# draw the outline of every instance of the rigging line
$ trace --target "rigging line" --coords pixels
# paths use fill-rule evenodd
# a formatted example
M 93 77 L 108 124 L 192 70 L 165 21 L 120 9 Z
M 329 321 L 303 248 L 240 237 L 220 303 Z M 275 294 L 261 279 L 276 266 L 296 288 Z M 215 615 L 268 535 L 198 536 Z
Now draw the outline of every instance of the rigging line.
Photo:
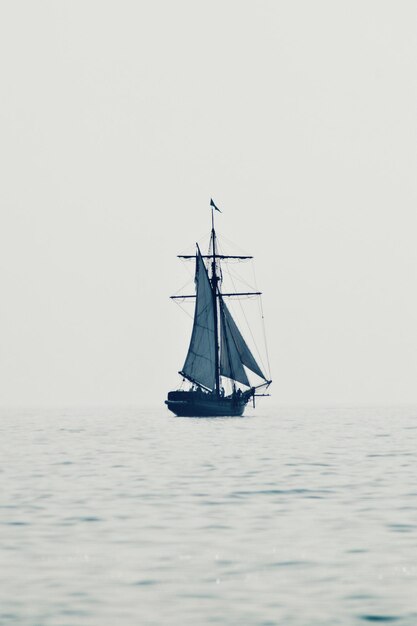
M 270 363 L 269 353 L 266 335 L 266 328 L 264 314 L 263 309 L 262 294 L 259 299 L 259 308 L 261 316 L 262 322 L 262 328 L 264 343 L 264 347 L 267 361 L 269 378 L 271 379 L 272 375 Z M 252 262 L 252 270 L 255 287 L 257 287 L 257 282 L 255 268 Z
M 188 279 L 186 283 L 179 288 L 175 293 L 176 295 L 180 295 L 179 291 L 180 292 L 187 287 L 193 282 L 194 278 L 194 276 L 192 279 Z
M 211 230 L 209 233 L 206 231 L 203 232 L 203 233 L 199 235 L 195 241 L 200 241 L 200 239 L 203 239 L 210 238 L 211 234 Z M 185 253 L 195 250 L 195 243 L 188 245 L 185 249 Z M 201 245 L 201 249 L 202 248 L 205 246 Z M 196 256 L 194 255 L 196 254 L 192 255 L 190 256 Z
M 192 315 L 184 308 L 183 307 L 178 300 L 174 300 L 174 301 L 177 305 L 186 315 L 192 319 L 194 319 Z
M 195 266 L 194 264 L 192 271 L 191 268 L 189 266 L 185 265 L 185 267 L 186 271 L 190 278 L 187 284 L 187 285 L 192 281 L 194 281 L 195 275 Z
M 222 244 L 219 241 L 218 243 L 218 248 L 220 252 L 224 255 L 225 253 L 225 251 Z M 223 271 L 220 263 L 220 266 L 221 278 L 223 282 Z M 231 270 L 228 263 L 226 265 L 227 270 L 229 273 L 230 275 Z M 245 284 L 252 289 L 252 285 L 248 285 L 250 284 L 248 283 Z M 243 278 L 242 279 L 243 284 L 245 282 Z M 237 274 L 237 277 L 240 278 L 239 274 Z
M 195 261 L 195 254 L 191 256 L 191 259 L 186 259 L 180 258 L 181 262 L 185 268 L 186 271 L 190 278 L 189 279 L 176 293 L 177 294 L 183 289 L 195 281 L 195 265 L 191 268 L 189 264 L 188 263 L 189 260 Z M 188 247 L 191 248 L 191 246 Z M 205 235 L 207 234 L 206 232 Z
M 229 274 L 229 275 L 233 275 L 236 279 L 243 283 L 249 288 L 254 291 L 258 291 L 258 289 L 256 288 L 246 280 L 233 268 L 228 264 L 227 265 L 227 270 Z M 223 254 L 224 252 L 223 245 L 219 245 L 219 250 L 221 250 Z M 253 266 L 253 263 L 250 264 Z
M 257 289 L 254 285 L 250 283 L 246 280 L 238 273 L 233 270 L 233 272 L 230 267 L 229 270 L 229 274 L 234 276 L 234 278 L 240 281 L 246 285 L 246 286 L 254 291 L 257 291 Z
M 265 349 L 268 368 L 268 378 L 271 379 L 272 377 L 269 355 L 266 333 L 265 323 L 263 309 L 262 296 L 260 296 L 259 301 L 262 320 L 262 326 L 263 334 Z
M 248 328 L 254 345 L 259 359 L 261 363 L 263 370 L 265 370 L 265 364 L 262 357 L 256 341 L 246 316 L 244 309 L 240 300 L 239 299 L 239 304 L 243 314 L 246 324 Z M 236 287 L 233 278 L 230 274 L 230 272 L 229 271 L 229 275 L 234 289 L 236 290 Z
M 246 255 L 249 256 L 249 255 L 246 250 L 245 250 L 240 246 L 231 240 L 226 237 L 225 235 L 221 235 L 221 240 L 225 240 L 225 241 L 233 246 L 239 250 L 246 256 Z

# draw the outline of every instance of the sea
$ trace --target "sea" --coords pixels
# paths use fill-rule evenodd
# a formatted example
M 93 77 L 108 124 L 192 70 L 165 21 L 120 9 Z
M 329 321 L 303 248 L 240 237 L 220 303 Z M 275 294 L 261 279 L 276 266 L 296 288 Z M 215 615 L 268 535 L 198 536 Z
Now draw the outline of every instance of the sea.
M 162 406 L 155 408 L 18 409 L 0 411 L 0 626 L 282 626 L 345 626 L 392 623 L 396 626 L 417 625 L 417 407 L 271 407 L 266 398 L 241 418 L 177 418 Z

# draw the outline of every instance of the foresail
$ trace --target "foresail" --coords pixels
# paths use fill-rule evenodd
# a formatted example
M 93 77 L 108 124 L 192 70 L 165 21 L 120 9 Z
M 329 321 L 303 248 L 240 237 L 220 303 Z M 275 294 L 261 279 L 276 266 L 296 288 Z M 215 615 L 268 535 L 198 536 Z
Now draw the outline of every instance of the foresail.
M 252 354 L 229 311 L 223 299 L 221 299 L 221 325 L 222 337 L 221 344 L 222 348 L 220 361 L 221 365 L 220 374 L 226 376 L 244 384 L 250 386 L 245 370 L 244 371 L 243 365 L 260 377 L 267 380 Z
M 241 383 L 249 387 L 250 384 L 235 344 L 222 314 L 221 321 L 221 347 L 220 370 L 221 375 Z
M 215 333 L 214 320 L 213 297 L 212 290 L 205 265 L 199 250 L 196 261 L 196 275 L 195 279 L 197 292 L 193 328 L 189 349 L 183 368 L 182 372 L 187 378 L 200 384 L 211 390 L 215 388 Z

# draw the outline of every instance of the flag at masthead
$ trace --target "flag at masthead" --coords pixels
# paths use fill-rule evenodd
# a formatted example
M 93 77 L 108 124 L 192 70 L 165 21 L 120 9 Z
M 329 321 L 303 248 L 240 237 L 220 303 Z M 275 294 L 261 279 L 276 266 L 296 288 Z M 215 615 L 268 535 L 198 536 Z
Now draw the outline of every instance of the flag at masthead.
M 216 205 L 211 197 L 210 202 L 210 206 L 212 207 L 219 212 L 222 212 Z

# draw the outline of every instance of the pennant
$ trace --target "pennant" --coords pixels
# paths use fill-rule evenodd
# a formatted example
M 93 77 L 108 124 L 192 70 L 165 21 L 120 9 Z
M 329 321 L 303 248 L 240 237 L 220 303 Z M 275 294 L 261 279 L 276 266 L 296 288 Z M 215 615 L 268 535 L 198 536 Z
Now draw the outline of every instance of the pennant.
M 210 199 L 210 206 L 211 206 L 216 210 L 219 212 L 221 212 L 221 210 L 217 207 L 212 199 Z

